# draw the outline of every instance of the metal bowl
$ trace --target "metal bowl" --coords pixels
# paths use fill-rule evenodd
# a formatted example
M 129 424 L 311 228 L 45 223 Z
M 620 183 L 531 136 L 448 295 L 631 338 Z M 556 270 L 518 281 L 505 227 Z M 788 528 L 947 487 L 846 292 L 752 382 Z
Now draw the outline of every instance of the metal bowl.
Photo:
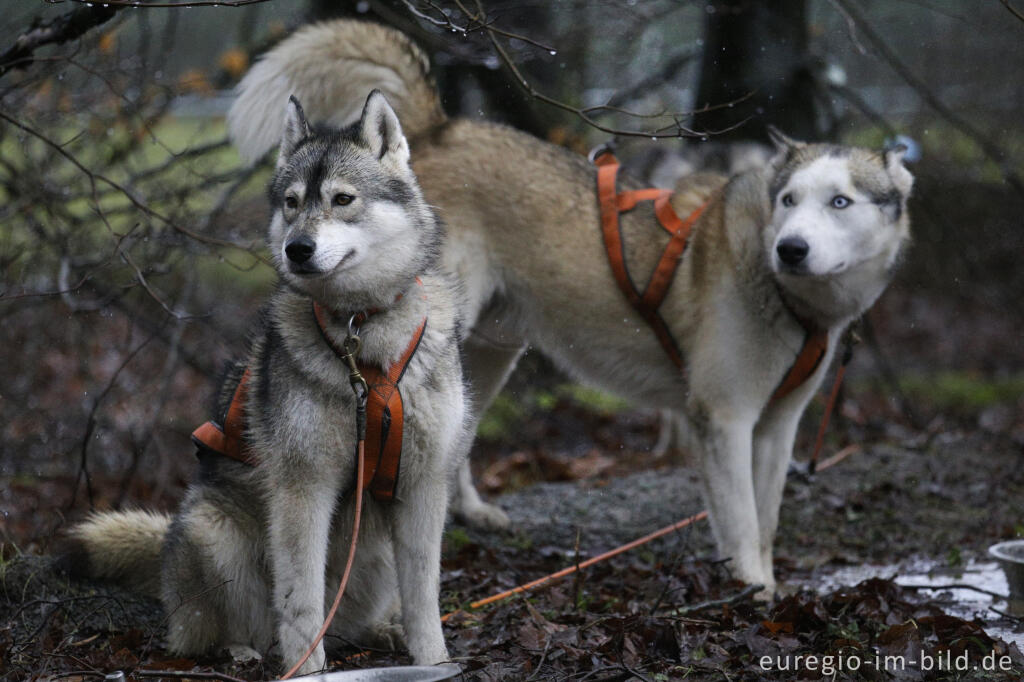
M 1024 540 L 1011 540 L 994 545 L 989 548 L 989 553 L 998 560 L 1004 571 L 1009 589 L 1009 612 L 1015 615 L 1024 615 Z
M 460 674 L 462 668 L 455 664 L 444 664 L 435 666 L 405 666 L 370 668 L 346 671 L 324 673 L 296 678 L 313 682 L 437 682 L 450 679 Z

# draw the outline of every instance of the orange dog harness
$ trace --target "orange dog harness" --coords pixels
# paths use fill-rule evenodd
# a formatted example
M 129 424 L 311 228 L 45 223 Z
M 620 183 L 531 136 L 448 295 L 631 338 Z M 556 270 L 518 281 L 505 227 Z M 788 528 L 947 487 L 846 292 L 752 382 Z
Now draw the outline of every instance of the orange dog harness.
M 594 161 L 597 167 L 597 189 L 604 244 L 613 275 L 620 289 L 634 308 L 647 322 L 671 360 L 681 371 L 685 369 L 681 352 L 667 324 L 658 311 L 672 282 L 686 247 L 691 230 L 706 208 L 707 203 L 696 209 L 684 220 L 680 219 L 670 204 L 671 190 L 651 188 L 620 192 L 615 187 L 620 164 L 611 152 L 605 151 L 598 154 Z M 640 291 L 631 278 L 626 267 L 619 221 L 619 214 L 634 209 L 638 201 L 653 200 L 655 213 L 661 227 L 669 234 L 670 238 L 644 290 Z M 793 364 L 772 395 L 771 401 L 780 400 L 805 382 L 816 370 L 828 350 L 828 332 L 794 314 L 805 331 L 804 344 Z
M 404 413 L 399 383 L 419 345 L 425 332 L 427 321 L 424 317 L 400 358 L 385 370 L 359 362 L 359 371 L 367 383 L 366 426 L 365 449 L 366 461 L 360 490 L 367 490 L 380 502 L 394 499 L 399 474 L 403 437 Z M 244 437 L 244 416 L 250 371 L 246 369 L 236 389 L 223 425 L 210 420 L 193 431 L 192 438 L 199 448 L 231 458 L 253 467 L 258 463 Z M 322 337 L 339 359 L 347 354 L 326 334 L 327 312 L 314 301 L 313 314 Z

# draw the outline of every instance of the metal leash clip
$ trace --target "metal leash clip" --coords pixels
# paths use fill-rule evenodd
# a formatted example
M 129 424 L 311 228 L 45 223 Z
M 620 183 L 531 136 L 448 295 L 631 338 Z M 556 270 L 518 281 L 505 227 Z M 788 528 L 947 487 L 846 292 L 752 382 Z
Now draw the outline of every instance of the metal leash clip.
M 602 155 L 606 153 L 614 153 L 616 146 L 614 137 L 594 147 L 589 151 L 587 157 L 589 162 L 593 163 Z
M 367 382 L 360 372 L 357 362 L 357 358 L 361 347 L 361 340 L 358 334 L 358 328 L 355 323 L 357 315 L 353 315 L 348 322 L 348 332 L 342 346 L 343 353 L 341 358 L 349 368 L 349 380 L 358 402 L 361 406 L 365 404 L 369 391 Z

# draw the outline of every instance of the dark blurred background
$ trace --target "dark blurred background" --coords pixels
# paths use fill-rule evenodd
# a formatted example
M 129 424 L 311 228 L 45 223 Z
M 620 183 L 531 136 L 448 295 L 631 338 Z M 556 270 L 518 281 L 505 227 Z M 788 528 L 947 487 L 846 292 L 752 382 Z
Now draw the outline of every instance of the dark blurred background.
M 225 139 L 224 120 L 234 85 L 258 55 L 304 22 L 344 15 L 383 21 L 409 33 L 428 53 L 450 114 L 501 121 L 581 152 L 610 138 L 578 115 L 589 106 L 615 107 L 590 116 L 617 134 L 620 154 L 634 172 L 661 186 L 696 169 L 737 170 L 764 160 L 765 125 L 775 124 L 793 137 L 873 146 L 899 140 L 912 146 L 914 245 L 896 282 L 870 314 L 834 438 L 920 433 L 931 439 L 952 428 L 984 430 L 1024 447 L 1024 276 L 1018 262 L 1024 253 L 1024 127 L 1024 19 L 1012 2 L 918 0 L 712 0 L 483 0 L 490 23 L 508 34 L 496 36 L 533 88 L 565 105 L 554 107 L 521 90 L 481 28 L 453 2 L 281 0 L 230 7 L 146 8 L 5 0 L 0 21 L 0 285 L 0 539 L 3 554 L 44 548 L 66 517 L 92 507 L 173 506 L 194 466 L 188 433 L 208 416 L 206 408 L 220 365 L 244 347 L 246 330 L 274 278 L 262 254 L 267 165 L 245 169 Z M 530 476 L 568 475 L 543 458 L 618 447 L 643 460 L 658 435 L 658 417 L 570 384 L 531 352 L 481 428 L 479 467 L 493 472 L 499 456 L 518 453 Z

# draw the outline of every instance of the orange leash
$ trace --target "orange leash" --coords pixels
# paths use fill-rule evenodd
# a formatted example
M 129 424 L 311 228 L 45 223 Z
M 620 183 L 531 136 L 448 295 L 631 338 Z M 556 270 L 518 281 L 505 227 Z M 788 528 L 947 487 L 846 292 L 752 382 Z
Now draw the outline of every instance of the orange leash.
M 579 570 L 598 563 L 647 543 L 653 540 L 707 518 L 709 512 L 705 510 L 602 554 L 565 568 L 554 573 L 475 602 L 470 603 L 470 608 L 475 609 L 507 598 L 516 594 L 528 591 L 551 581 L 570 575 Z M 442 617 L 442 622 L 446 622 L 461 610 L 457 610 Z
M 845 374 L 847 366 L 852 361 L 853 347 L 857 340 L 853 331 L 847 330 L 843 356 L 837 370 L 817 435 L 811 457 L 808 463 L 808 474 L 812 475 L 818 470 L 825 467 L 819 467 L 818 462 L 824 444 L 824 440 L 831 416 L 835 409 L 838 396 Z

